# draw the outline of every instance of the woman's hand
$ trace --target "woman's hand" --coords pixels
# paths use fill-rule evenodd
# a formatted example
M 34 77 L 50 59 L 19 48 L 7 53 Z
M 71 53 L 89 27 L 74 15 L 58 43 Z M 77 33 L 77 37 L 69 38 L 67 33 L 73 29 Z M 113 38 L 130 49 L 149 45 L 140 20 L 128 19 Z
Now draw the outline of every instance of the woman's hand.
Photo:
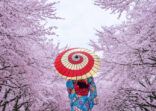
M 79 109 L 80 108 L 74 107 L 74 111 L 83 111 Z
M 97 96 L 95 99 L 94 97 L 94 103 L 95 105 L 99 104 L 99 100 Z

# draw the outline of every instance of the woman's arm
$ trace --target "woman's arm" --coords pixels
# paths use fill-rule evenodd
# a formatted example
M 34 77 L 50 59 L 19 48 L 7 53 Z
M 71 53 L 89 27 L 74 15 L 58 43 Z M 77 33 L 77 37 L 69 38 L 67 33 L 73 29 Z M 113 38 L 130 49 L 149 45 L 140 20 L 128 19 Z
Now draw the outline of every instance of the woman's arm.
M 97 102 L 95 98 L 97 97 L 97 92 L 96 85 L 94 81 L 94 78 L 92 76 L 90 79 L 89 77 L 90 89 L 90 96 L 89 96 L 91 101 L 94 101 L 94 104 L 97 104 Z
M 72 101 L 76 99 L 76 96 L 73 84 L 73 81 L 72 80 L 68 80 L 66 83 L 67 90 L 68 94 L 68 96 L 70 99 Z

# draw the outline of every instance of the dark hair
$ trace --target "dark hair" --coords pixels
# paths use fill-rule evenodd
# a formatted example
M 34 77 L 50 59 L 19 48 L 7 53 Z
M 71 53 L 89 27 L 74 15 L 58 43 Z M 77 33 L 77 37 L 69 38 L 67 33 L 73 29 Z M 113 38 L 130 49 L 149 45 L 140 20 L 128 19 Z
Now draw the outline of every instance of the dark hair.
M 79 81 L 78 80 L 77 85 L 81 88 L 88 88 L 90 86 L 87 84 L 85 83 L 87 82 Z

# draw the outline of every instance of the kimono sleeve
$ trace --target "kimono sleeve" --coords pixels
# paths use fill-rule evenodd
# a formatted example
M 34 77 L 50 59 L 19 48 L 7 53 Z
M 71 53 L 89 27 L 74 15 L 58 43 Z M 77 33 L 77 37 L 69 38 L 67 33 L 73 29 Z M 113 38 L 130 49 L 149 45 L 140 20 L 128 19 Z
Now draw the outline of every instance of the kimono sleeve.
M 89 98 L 92 100 L 97 97 L 97 92 L 96 85 L 94 81 L 94 78 L 92 77 L 90 78 L 88 79 L 90 80 L 88 80 L 90 84 L 90 94 Z
M 75 90 L 74 91 L 73 81 L 72 80 L 68 80 L 66 83 L 67 91 L 68 93 L 68 97 L 72 100 L 76 97 Z

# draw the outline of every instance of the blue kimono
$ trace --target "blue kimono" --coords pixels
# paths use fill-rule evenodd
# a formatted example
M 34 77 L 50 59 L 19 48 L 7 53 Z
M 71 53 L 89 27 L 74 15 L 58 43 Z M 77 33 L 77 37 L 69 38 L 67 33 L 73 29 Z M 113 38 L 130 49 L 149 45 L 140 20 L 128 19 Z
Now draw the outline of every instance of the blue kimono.
M 94 98 L 97 96 L 96 85 L 95 85 L 93 77 L 88 78 L 87 80 L 90 85 L 89 90 L 89 94 L 88 96 L 84 96 L 78 97 L 74 90 L 74 83 L 73 85 L 74 80 L 68 80 L 66 83 L 68 94 L 69 99 L 70 97 L 70 101 L 71 111 L 91 111 L 92 107 L 93 109 L 94 103 Z

